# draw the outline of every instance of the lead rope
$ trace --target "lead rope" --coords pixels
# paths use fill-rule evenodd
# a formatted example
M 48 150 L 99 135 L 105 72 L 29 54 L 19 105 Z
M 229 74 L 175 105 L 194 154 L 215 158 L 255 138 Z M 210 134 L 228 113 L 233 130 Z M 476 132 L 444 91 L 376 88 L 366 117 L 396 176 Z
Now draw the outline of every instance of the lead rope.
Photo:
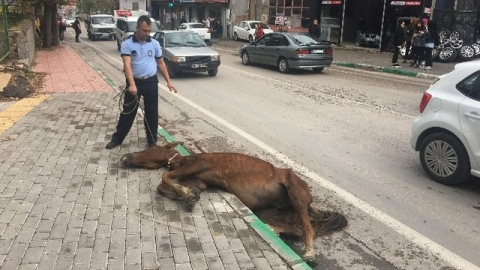
M 140 100 L 138 96 L 138 94 L 134 95 L 134 99 L 130 102 L 128 103 L 124 103 L 124 99 L 125 93 L 129 90 L 125 89 L 117 94 L 112 98 L 114 99 L 118 97 L 119 99 L 119 110 L 121 114 L 129 114 L 134 112 L 136 108 L 140 109 L 142 113 L 144 118 L 144 122 L 147 127 L 147 133 L 151 138 L 154 143 L 155 139 L 151 131 L 151 129 L 145 116 L 145 111 L 141 108 L 140 104 Z M 123 108 L 125 105 L 129 106 L 133 104 L 136 104 L 134 105 L 132 110 L 128 112 L 123 112 Z

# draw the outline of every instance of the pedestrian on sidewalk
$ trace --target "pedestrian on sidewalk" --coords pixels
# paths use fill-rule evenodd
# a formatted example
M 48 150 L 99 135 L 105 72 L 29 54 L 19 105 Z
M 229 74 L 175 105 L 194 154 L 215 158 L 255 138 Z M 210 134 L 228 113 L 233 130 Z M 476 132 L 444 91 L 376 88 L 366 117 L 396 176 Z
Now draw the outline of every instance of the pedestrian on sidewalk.
M 76 17 L 75 21 L 72 23 L 72 27 L 75 31 L 75 40 L 76 42 L 80 42 L 79 40 L 79 36 L 81 33 L 81 27 L 79 19 L 79 17 Z
M 314 19 L 312 25 L 309 26 L 309 35 L 316 40 L 318 40 L 320 37 L 320 27 L 317 19 Z
M 404 37 L 406 41 L 405 48 L 405 58 L 403 62 L 404 63 L 405 63 L 412 58 L 411 46 L 412 38 L 413 35 L 415 30 L 415 26 L 417 21 L 417 18 L 415 17 L 411 17 L 410 21 L 408 26 L 404 27 Z
M 59 20 L 59 37 L 61 42 L 64 42 L 64 33 L 66 30 L 66 23 L 60 15 Z
M 392 66 L 395 67 L 401 67 L 401 66 L 398 62 L 398 57 L 401 48 L 405 43 L 404 35 L 405 21 L 399 21 L 399 23 L 394 33 L 393 44 L 394 48 L 394 52 L 392 60 Z
M 427 27 L 425 35 L 425 70 L 431 70 L 433 67 L 433 61 L 432 52 L 435 45 L 435 39 L 438 35 L 436 22 L 432 21 L 428 21 L 427 23 Z
M 126 78 L 126 89 L 123 102 L 123 110 L 119 118 L 115 133 L 112 135 L 112 139 L 106 146 L 107 149 L 111 149 L 121 144 L 129 132 L 134 121 L 139 104 L 140 97 L 143 96 L 145 113 L 144 123 L 146 132 L 148 147 L 156 145 L 157 140 L 158 118 L 158 85 L 157 68 L 165 79 L 168 89 L 172 92 L 177 92 L 177 90 L 171 81 L 165 64 L 160 45 L 158 41 L 150 37 L 150 33 L 152 29 L 152 22 L 148 16 L 142 14 L 137 21 L 137 27 L 135 33 L 123 41 L 121 45 L 121 54 L 124 65 L 124 70 Z
M 256 23 L 255 26 L 255 40 L 257 40 L 261 38 L 264 34 L 264 32 L 262 27 L 260 23 Z
M 413 60 L 410 65 L 410 66 L 419 67 L 422 61 L 423 61 L 424 51 L 424 46 L 425 42 L 424 37 L 425 30 L 424 28 L 421 20 L 418 20 L 416 24 L 415 31 L 412 37 L 412 44 Z

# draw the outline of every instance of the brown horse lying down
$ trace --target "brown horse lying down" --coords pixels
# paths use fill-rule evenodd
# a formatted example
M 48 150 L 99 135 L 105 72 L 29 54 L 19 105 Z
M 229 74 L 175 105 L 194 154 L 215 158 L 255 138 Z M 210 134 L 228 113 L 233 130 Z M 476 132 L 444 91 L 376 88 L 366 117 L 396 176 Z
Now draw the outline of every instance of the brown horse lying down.
M 265 161 L 258 158 L 236 153 L 206 153 L 181 156 L 174 148 L 179 143 L 171 143 L 165 146 L 156 146 L 143 151 L 124 155 L 120 162 L 124 167 L 133 166 L 155 169 L 165 167 L 171 169 L 163 174 L 162 181 L 157 188 L 158 192 L 173 199 L 181 198 L 185 201 L 190 212 L 198 200 L 200 192 L 210 185 L 222 188 L 235 195 L 265 223 L 272 227 L 275 232 L 285 235 L 297 237 L 305 236 L 305 251 L 303 258 L 308 262 L 313 262 L 315 257 L 313 246 L 313 239 L 317 230 L 317 235 L 341 229 L 347 225 L 346 217 L 338 213 L 322 211 L 312 204 L 312 197 L 307 183 L 302 180 L 290 169 L 277 168 Z M 303 228 L 303 232 L 299 228 Z

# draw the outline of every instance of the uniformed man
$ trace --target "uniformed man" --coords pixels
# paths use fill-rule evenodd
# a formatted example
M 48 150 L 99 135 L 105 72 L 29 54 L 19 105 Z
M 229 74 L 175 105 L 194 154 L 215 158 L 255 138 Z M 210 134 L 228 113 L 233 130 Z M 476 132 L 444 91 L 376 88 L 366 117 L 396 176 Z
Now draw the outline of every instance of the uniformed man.
M 140 96 L 144 96 L 144 101 L 145 117 L 144 121 L 148 146 L 150 147 L 156 144 L 157 140 L 158 118 L 158 79 L 156 74 L 158 69 L 167 83 L 168 89 L 172 92 L 178 92 L 171 81 L 162 55 L 162 51 L 158 41 L 150 38 L 150 33 L 152 29 L 151 21 L 148 16 L 143 15 L 138 18 L 136 32 L 121 43 L 121 54 L 124 65 L 124 70 L 126 77 L 126 86 L 128 91 L 125 92 L 124 99 L 123 111 L 120 115 L 116 130 L 106 148 L 111 149 L 121 144 L 130 130 L 135 118 L 139 102 L 135 102 L 135 95 L 140 101 Z

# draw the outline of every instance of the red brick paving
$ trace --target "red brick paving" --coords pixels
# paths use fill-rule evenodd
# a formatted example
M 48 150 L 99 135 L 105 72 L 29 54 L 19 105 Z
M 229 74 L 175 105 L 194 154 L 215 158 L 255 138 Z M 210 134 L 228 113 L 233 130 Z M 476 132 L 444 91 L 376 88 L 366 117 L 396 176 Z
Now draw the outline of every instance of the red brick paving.
M 43 86 L 43 90 L 41 92 L 46 93 L 59 92 L 59 93 L 82 92 L 90 92 L 109 91 L 113 89 L 108 83 L 85 62 L 83 58 L 78 55 L 71 47 L 65 44 L 61 44 L 52 50 L 37 50 L 34 70 L 38 72 L 43 72 L 46 74 Z

